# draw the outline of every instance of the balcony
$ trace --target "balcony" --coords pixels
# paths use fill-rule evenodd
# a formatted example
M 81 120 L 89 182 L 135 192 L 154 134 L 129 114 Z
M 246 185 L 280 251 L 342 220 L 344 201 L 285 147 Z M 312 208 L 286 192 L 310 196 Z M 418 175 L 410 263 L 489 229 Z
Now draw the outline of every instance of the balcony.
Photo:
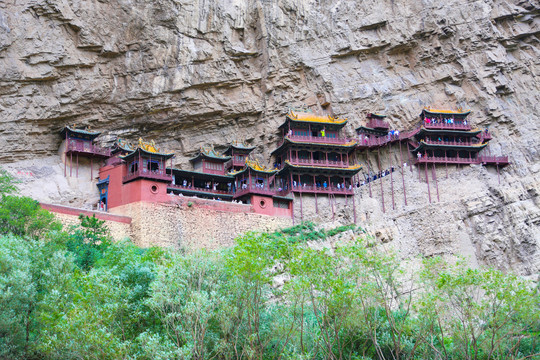
M 162 181 L 172 182 L 172 175 L 167 173 L 163 170 L 152 171 L 144 169 L 142 170 L 138 170 L 123 177 L 123 182 L 125 183 L 133 180 L 137 178 L 142 178 L 151 179 L 155 180 Z
M 388 130 L 389 128 L 389 124 L 382 120 L 378 119 L 370 119 L 367 123 L 367 125 L 365 125 L 369 128 L 376 129 L 383 129 Z
M 478 162 L 484 164 L 484 165 L 488 164 L 493 165 L 508 165 L 509 163 L 509 157 L 507 156 L 479 156 L 478 158 Z
M 69 139 L 66 148 L 66 152 L 72 152 L 74 153 L 90 155 L 104 157 L 110 157 L 110 149 L 102 148 L 93 144 L 89 141 L 85 141 L 79 140 Z
M 456 141 L 438 141 L 434 140 L 424 139 L 422 141 L 429 145 L 436 145 L 457 146 L 474 146 L 481 145 L 481 142 L 461 141 L 462 142 Z
M 331 144 L 344 145 L 351 142 L 356 140 L 338 137 L 337 138 L 325 137 L 305 136 L 293 135 L 289 135 L 286 137 L 293 141 L 298 142 L 312 143 L 323 144 Z
M 466 131 L 470 131 L 472 128 L 470 124 L 458 123 L 452 123 L 452 124 L 441 122 L 433 123 L 435 122 L 429 122 L 424 121 L 424 125 L 423 123 L 424 128 L 428 129 L 437 130 L 451 130 Z
M 350 166 L 347 162 L 343 161 L 322 160 L 302 159 L 297 158 L 293 158 L 288 160 L 291 165 L 304 166 L 326 167 L 339 168 L 347 168 Z
M 307 193 L 322 194 L 335 194 L 350 195 L 354 195 L 354 187 L 351 186 L 343 188 L 343 187 L 338 188 L 337 186 L 328 186 L 328 187 L 309 185 L 299 185 L 291 187 L 293 192 Z
M 261 187 L 253 185 L 247 185 L 247 187 L 237 189 L 234 195 L 235 198 L 237 198 L 247 194 L 255 194 L 268 196 L 272 196 L 277 194 L 277 191 L 275 189 L 265 186 Z
M 437 163 L 444 164 L 479 164 L 480 162 L 478 158 L 474 158 L 452 157 L 442 157 L 424 156 L 420 158 L 417 158 L 416 163 L 419 164 L 426 164 L 430 163 L 437 164 Z
M 189 186 L 185 186 L 173 184 L 168 184 L 168 188 L 176 189 L 181 191 L 192 192 L 200 192 L 217 195 L 229 195 L 229 196 L 233 195 L 232 191 L 217 190 L 214 190 L 210 188 L 205 188 Z

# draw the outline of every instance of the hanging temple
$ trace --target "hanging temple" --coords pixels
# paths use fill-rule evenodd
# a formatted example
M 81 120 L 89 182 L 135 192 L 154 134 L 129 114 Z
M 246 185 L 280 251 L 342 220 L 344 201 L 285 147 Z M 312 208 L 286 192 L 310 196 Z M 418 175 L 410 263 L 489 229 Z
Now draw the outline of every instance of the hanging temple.
M 381 170 L 380 150 L 392 146 L 399 147 L 399 165 L 410 164 L 424 170 L 429 202 L 433 201 L 428 175 L 429 171 L 439 200 L 439 195 L 435 167 L 452 165 L 461 166 L 473 164 L 495 166 L 497 170 L 509 164 L 508 156 L 485 154 L 492 136 L 488 129 L 474 128 L 467 118 L 471 111 L 454 111 L 423 108 L 418 126 L 407 131 L 392 130 L 382 114 L 368 113 L 365 124 L 357 128 L 355 138 L 346 138 L 341 132 L 349 120 L 314 114 L 311 110 L 290 108 L 279 128 L 281 141 L 271 154 L 274 159 L 273 166 L 267 167 L 251 156 L 255 148 L 244 141 L 233 140 L 222 154 L 212 146 L 202 147 L 197 155 L 190 159 L 192 169 L 180 169 L 173 166 L 174 153 L 162 150 L 152 141 L 145 141 L 140 137 L 136 146 L 123 139 L 117 139 L 111 148 L 102 148 L 93 142 L 101 133 L 67 126 L 60 132 L 64 140 L 64 176 L 78 176 L 79 157 L 89 158 L 92 166 L 94 160 L 101 164 L 97 185 L 100 196 L 98 209 L 103 211 L 137 201 L 166 202 L 174 195 L 178 195 L 251 204 L 255 213 L 294 218 L 294 203 L 298 200 L 302 219 L 302 196 L 309 195 L 319 196 L 352 198 L 354 217 L 356 222 L 355 188 L 367 185 L 371 197 L 373 182 L 383 176 L 392 176 L 392 206 L 394 206 L 393 175 L 395 168 L 392 164 L 389 170 Z M 371 169 L 369 161 L 365 161 L 365 169 L 360 163 L 361 159 L 369 157 L 370 152 L 376 154 L 378 170 Z M 403 196 L 407 205 L 404 172 L 402 168 Z M 381 203 L 384 212 L 385 206 L 382 184 L 379 180 L 381 187 Z

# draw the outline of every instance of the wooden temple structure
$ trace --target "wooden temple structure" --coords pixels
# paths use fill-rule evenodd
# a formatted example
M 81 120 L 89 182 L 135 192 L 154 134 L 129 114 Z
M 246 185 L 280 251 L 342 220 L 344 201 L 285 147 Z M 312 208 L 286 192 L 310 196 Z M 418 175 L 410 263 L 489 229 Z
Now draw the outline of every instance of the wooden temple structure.
M 79 156 L 90 159 L 91 179 L 93 178 L 93 163 L 94 159 L 106 159 L 110 157 L 110 149 L 102 148 L 94 144 L 94 140 L 102 133 L 91 131 L 88 129 L 78 129 L 74 126 L 72 127 L 66 126 L 61 130 L 60 134 L 64 141 L 64 176 L 67 176 L 67 170 L 68 156 L 69 158 L 69 176 L 73 176 L 73 158 L 75 155 L 76 165 L 76 177 L 78 177 L 79 169 Z
M 315 208 L 318 213 L 317 195 L 327 195 L 331 203 L 335 196 L 351 197 L 354 195 L 353 176 L 360 171 L 361 166 L 356 164 L 352 155 L 357 144 L 356 139 L 349 139 L 343 136 L 342 129 L 347 123 L 347 119 L 335 118 L 329 115 L 318 115 L 308 110 L 300 109 L 290 109 L 286 116 L 284 123 L 279 127 L 283 139 L 278 146 L 272 153 L 276 160 L 275 165 L 278 170 L 278 177 L 279 187 L 285 195 L 291 191 L 299 196 L 301 219 L 303 217 L 302 194 L 313 194 L 315 198 Z
M 99 195 L 99 209 L 104 210 L 139 201 L 156 202 L 168 202 L 173 195 L 193 196 L 221 201 L 238 202 L 252 205 L 252 212 L 274 216 L 294 216 L 294 202 L 298 199 L 301 216 L 303 220 L 303 197 L 309 196 L 315 199 L 315 210 L 318 214 L 318 196 L 328 198 L 333 214 L 336 197 L 344 198 L 347 205 L 351 200 L 356 222 L 355 187 L 362 183 L 359 173 L 362 168 L 358 161 L 365 161 L 364 176 L 372 197 L 372 183 L 381 172 L 381 160 L 386 156 L 391 168 L 389 173 L 393 208 L 395 208 L 394 191 L 394 157 L 399 161 L 405 206 L 407 198 L 403 165 L 405 161 L 424 172 L 431 203 L 429 171 L 439 197 L 435 166 L 480 164 L 496 166 L 497 170 L 509 164 L 507 156 L 483 155 L 492 136 L 487 129 L 481 130 L 473 127 L 467 118 L 471 111 L 422 109 L 419 126 L 409 131 L 392 130 L 384 114 L 368 113 L 365 124 L 356 128 L 357 137 L 353 140 L 344 136 L 343 131 L 349 120 L 327 115 L 316 114 L 309 110 L 290 108 L 279 128 L 281 140 L 272 154 L 274 161 L 272 168 L 265 167 L 251 155 L 255 147 L 239 140 L 229 143 L 222 153 L 211 146 L 203 147 L 190 161 L 191 169 L 181 169 L 173 166 L 174 153 L 159 149 L 153 141 L 144 141 L 141 137 L 135 145 L 119 138 L 110 148 L 99 147 L 93 142 L 101 133 L 67 126 L 60 132 L 64 141 L 64 173 L 67 177 L 67 162 L 72 177 L 74 158 L 76 163 L 75 172 L 78 177 L 78 156 L 89 158 L 92 166 L 94 158 L 102 161 L 97 184 Z M 385 209 L 384 187 L 379 180 L 383 213 Z M 377 171 L 371 168 L 370 153 L 376 155 Z
M 358 138 L 357 155 L 361 160 L 365 154 L 366 161 L 368 185 L 370 197 L 372 196 L 371 179 L 377 179 L 376 172 L 371 169 L 368 160 L 370 150 L 376 154 L 378 168 L 381 172 L 381 149 L 388 149 L 388 157 L 392 171 L 390 173 L 392 205 L 395 209 L 394 190 L 392 146 L 397 145 L 401 167 L 404 163 L 403 159 L 418 167 L 420 176 L 420 169 L 423 168 L 428 190 L 428 198 L 431 203 L 431 193 L 428 174 L 429 172 L 435 185 L 438 200 L 439 193 L 436 175 L 436 165 L 444 165 L 448 177 L 448 164 L 460 166 L 474 164 L 496 166 L 499 177 L 499 168 L 508 165 L 509 161 L 507 156 L 500 156 L 484 155 L 480 153 L 487 147 L 492 136 L 487 129 L 481 130 L 473 127 L 467 118 L 471 111 L 437 110 L 425 107 L 420 114 L 420 122 L 415 129 L 408 131 L 389 130 L 390 126 L 386 123 L 384 115 L 368 113 L 366 124 L 356 128 Z M 404 172 L 401 168 L 403 187 L 404 202 L 407 203 Z M 381 190 L 381 200 L 383 211 L 385 211 L 384 189 L 380 180 Z M 402 153 L 405 148 L 406 156 Z

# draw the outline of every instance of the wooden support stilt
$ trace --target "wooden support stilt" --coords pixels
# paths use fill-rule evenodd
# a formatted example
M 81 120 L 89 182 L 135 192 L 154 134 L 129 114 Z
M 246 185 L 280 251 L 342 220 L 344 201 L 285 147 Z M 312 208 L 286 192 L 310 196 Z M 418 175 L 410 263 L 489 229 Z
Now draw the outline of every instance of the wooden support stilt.
M 384 214 L 385 212 L 384 193 L 383 188 L 383 184 L 382 177 L 379 178 L 381 190 L 382 208 Z M 379 172 L 381 172 L 380 155 L 380 151 L 378 147 L 377 152 L 377 156 Z M 381 174 L 382 176 L 382 173 Z
M 448 179 L 448 167 L 447 154 L 445 149 L 445 161 L 446 175 L 446 179 Z
M 409 146 L 407 143 L 406 151 L 408 156 L 410 168 L 410 172 L 412 173 L 413 171 L 411 154 L 409 150 Z
M 70 177 L 72 177 L 72 154 L 74 153 L 70 152 Z
M 366 150 L 366 161 L 368 168 L 368 182 L 369 194 L 370 198 L 372 197 L 372 193 L 371 184 L 372 179 L 370 167 L 369 162 L 369 150 Z
M 318 204 L 317 193 L 315 193 L 315 204 L 316 212 L 318 215 Z
M 403 187 L 404 201 L 406 207 L 407 205 L 406 190 L 405 186 L 404 173 L 403 163 L 402 156 L 401 143 L 401 139 L 399 142 L 400 149 L 400 153 L 401 171 Z M 411 166 L 411 164 L 408 165 Z
M 335 216 L 334 203 L 333 205 L 332 197 L 334 197 L 330 194 L 329 193 L 328 198 L 331 206 L 332 212 L 332 220 L 334 220 Z
M 429 183 L 428 172 L 427 170 L 428 166 L 426 161 L 425 168 L 425 175 L 428 191 L 428 195 L 429 201 L 431 204 L 431 199 Z
M 434 163 L 433 164 L 433 178 L 435 182 L 437 195 L 437 201 L 440 202 L 439 192 L 438 187 L 438 183 L 436 175 L 436 167 Z
M 391 183 L 392 201 L 392 209 L 395 210 L 394 188 L 393 177 L 393 165 L 392 152 L 392 148 L 391 144 L 389 144 L 389 148 L 390 166 L 390 171 Z
M 300 189 L 299 195 L 300 199 L 300 203 L 301 217 L 301 222 L 303 222 L 303 208 L 302 197 L 302 193 Z
M 90 179 L 92 182 L 93 178 L 93 157 L 90 158 L 91 163 L 91 167 L 90 165 L 91 171 L 91 177 Z
M 356 210 L 355 201 L 355 196 L 352 196 L 353 208 L 353 217 L 354 223 L 356 226 L 357 220 Z
M 67 150 L 64 154 L 64 175 L 66 178 L 67 174 Z
M 291 213 L 293 227 L 295 225 L 294 208 L 294 193 L 291 191 L 293 199 L 293 201 L 291 201 Z
M 77 152 L 76 161 L 76 177 L 78 178 L 79 162 L 79 156 Z

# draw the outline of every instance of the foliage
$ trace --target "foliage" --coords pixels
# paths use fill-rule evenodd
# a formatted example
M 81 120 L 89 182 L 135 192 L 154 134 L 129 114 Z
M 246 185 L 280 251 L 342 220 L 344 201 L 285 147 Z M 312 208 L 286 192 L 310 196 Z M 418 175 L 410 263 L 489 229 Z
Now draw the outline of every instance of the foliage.
M 238 238 L 236 246 L 221 251 L 184 253 L 158 248 L 142 249 L 128 242 L 112 243 L 104 223 L 96 218 L 80 216 L 80 225 L 64 231 L 41 220 L 39 212 L 25 211 L 27 224 L 17 223 L 0 238 L 0 359 L 36 358 L 49 359 L 321 359 L 530 359 L 540 353 L 538 334 L 540 330 L 538 287 L 516 276 L 491 269 L 471 269 L 463 262 L 449 264 L 438 258 L 426 259 L 419 269 L 403 268 L 395 254 L 386 253 L 359 237 L 363 230 L 353 225 L 324 231 L 309 222 L 271 234 L 248 233 Z M 355 238 L 342 237 L 331 246 L 320 241 L 351 230 Z M 20 216 L 4 212 L 4 218 L 14 219 Z M 14 206 L 2 206 L 14 212 Z
M 72 229 L 72 233 L 66 244 L 67 249 L 75 255 L 75 263 L 82 269 L 87 271 L 94 266 L 96 262 L 102 258 L 104 253 L 111 244 L 111 240 L 109 232 L 104 223 L 106 222 L 96 218 L 94 214 L 91 218 L 82 214 L 78 217 L 81 222 L 78 228 Z
M 38 202 L 30 198 L 11 195 L 2 195 L 0 202 L 0 234 L 6 235 L 9 234 L 20 237 L 28 237 L 34 239 L 44 236 L 47 232 L 60 229 L 61 227 L 52 214 L 41 208 Z
M 15 193 L 17 190 L 16 184 L 17 182 L 10 173 L 9 173 L 4 169 L 0 169 L 0 195 L 3 195 Z

